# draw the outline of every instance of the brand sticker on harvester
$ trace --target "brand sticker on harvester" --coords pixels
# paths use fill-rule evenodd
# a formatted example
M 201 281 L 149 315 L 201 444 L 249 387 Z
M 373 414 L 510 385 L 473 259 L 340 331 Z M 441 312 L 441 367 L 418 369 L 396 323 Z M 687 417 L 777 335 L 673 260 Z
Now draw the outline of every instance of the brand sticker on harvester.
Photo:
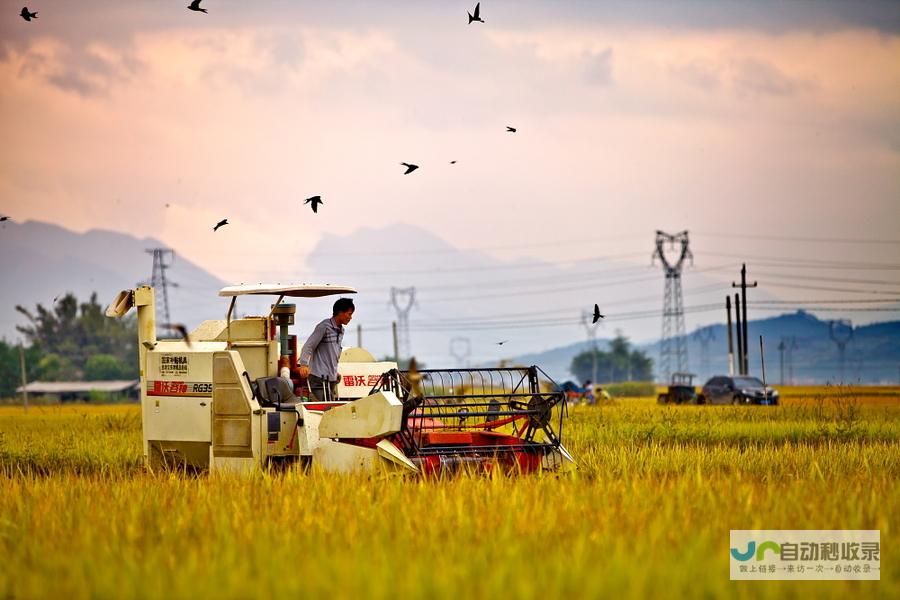
M 212 383 L 207 382 L 159 381 L 147 381 L 147 396 L 212 396 Z

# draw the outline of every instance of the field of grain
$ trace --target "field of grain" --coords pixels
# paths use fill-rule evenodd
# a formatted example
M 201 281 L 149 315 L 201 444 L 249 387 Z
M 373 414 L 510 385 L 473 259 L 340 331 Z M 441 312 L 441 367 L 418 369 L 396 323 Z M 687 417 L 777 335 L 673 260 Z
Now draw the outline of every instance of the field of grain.
M 149 473 L 142 467 L 139 411 L 136 406 L 87 406 L 0 408 L 0 598 L 93 597 L 303 597 L 325 595 L 336 598 L 459 597 L 815 597 L 900 597 L 900 566 L 894 546 L 900 522 L 900 404 L 832 391 L 801 394 L 778 407 L 658 406 L 652 397 L 572 409 L 562 437 L 580 465 L 574 474 L 517 477 L 462 474 L 436 481 L 391 475 L 328 476 L 313 472 L 259 473 L 249 477 Z M 729 529 L 880 529 L 883 551 L 881 582 L 731 582 L 728 575 Z

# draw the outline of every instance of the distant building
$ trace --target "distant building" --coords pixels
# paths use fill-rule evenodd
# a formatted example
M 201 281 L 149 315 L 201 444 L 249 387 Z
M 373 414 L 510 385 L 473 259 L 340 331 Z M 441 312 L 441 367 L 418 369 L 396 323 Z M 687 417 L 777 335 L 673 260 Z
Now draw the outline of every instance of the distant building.
M 112 381 L 90 381 L 48 382 L 36 381 L 16 389 L 16 393 L 20 394 L 25 390 L 29 395 L 42 396 L 56 396 L 59 402 L 78 401 L 89 401 L 99 393 L 105 395 L 104 400 L 111 401 L 132 400 L 137 401 L 139 394 L 139 388 L 140 380 L 114 380 Z

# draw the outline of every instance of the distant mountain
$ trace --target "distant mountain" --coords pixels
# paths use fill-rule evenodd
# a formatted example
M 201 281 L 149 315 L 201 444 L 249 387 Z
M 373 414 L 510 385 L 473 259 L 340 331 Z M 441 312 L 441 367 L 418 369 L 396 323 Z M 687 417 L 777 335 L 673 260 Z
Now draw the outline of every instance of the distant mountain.
M 900 321 L 883 322 L 853 327 L 852 332 L 844 331 L 844 335 L 851 335 L 845 344 L 843 371 L 838 344 L 831 337 L 830 323 L 802 310 L 761 320 L 749 320 L 748 350 L 750 371 L 757 376 L 761 376 L 760 336 L 763 336 L 767 380 L 772 382 L 817 383 L 857 382 L 897 384 L 900 373 Z M 725 324 L 703 327 L 687 336 L 690 368 L 703 380 L 712 374 L 727 373 L 727 330 Z M 647 347 L 653 357 L 658 357 L 659 342 Z M 710 338 L 710 333 L 715 338 L 707 342 L 707 350 L 704 354 L 701 338 Z M 783 354 L 778 346 L 783 340 L 784 344 Z
M 99 302 L 106 305 L 119 290 L 135 286 L 140 281 L 150 281 L 154 257 L 145 250 L 165 246 L 153 238 L 138 239 L 125 234 L 96 229 L 80 234 L 55 225 L 33 221 L 21 223 L 4 223 L 0 235 L 0 253 L 3 257 L 0 269 L 0 337 L 15 341 L 19 336 L 14 326 L 26 324 L 26 319 L 13 309 L 18 304 L 32 310 L 38 302 L 49 309 L 56 297 L 71 291 L 81 301 L 87 300 L 93 292 L 97 292 Z M 204 319 L 223 318 L 228 304 L 221 300 L 221 311 L 210 312 L 213 304 L 217 303 L 216 293 L 226 283 L 176 254 L 175 260 L 165 273 L 171 284 L 168 294 L 171 319 L 191 328 Z
M 762 376 L 758 336 L 763 335 L 767 381 L 774 383 L 836 383 L 842 381 L 849 383 L 874 383 L 897 384 L 900 373 L 900 321 L 885 322 L 855 327 L 845 346 L 842 378 L 840 354 L 837 343 L 831 339 L 829 322 L 802 311 L 760 320 L 750 320 L 748 324 L 750 370 L 753 375 Z M 714 374 L 728 374 L 728 346 L 726 325 L 720 324 L 700 328 L 687 335 L 688 370 L 697 374 L 697 383 L 701 384 Z M 516 364 L 537 364 L 559 381 L 573 376 L 568 370 L 573 357 L 587 348 L 586 342 L 553 349 L 545 352 L 514 357 L 511 361 Z M 658 364 L 660 343 L 656 342 L 638 346 Z M 778 349 L 784 340 L 784 352 Z

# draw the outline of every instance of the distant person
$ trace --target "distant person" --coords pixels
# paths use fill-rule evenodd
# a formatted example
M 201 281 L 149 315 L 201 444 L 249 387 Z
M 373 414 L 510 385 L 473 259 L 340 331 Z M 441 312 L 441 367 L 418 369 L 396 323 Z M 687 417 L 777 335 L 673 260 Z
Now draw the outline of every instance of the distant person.
M 584 393 L 583 397 L 585 402 L 589 405 L 593 405 L 595 400 L 593 389 L 592 380 L 586 380 L 583 386 L 584 390 Z
M 345 325 L 349 324 L 355 310 L 354 302 L 348 298 L 340 298 L 333 304 L 333 316 L 320 322 L 301 348 L 298 371 L 302 378 L 306 378 L 309 390 L 318 401 L 333 401 L 338 399 L 337 386 L 339 375 L 337 371 Z

